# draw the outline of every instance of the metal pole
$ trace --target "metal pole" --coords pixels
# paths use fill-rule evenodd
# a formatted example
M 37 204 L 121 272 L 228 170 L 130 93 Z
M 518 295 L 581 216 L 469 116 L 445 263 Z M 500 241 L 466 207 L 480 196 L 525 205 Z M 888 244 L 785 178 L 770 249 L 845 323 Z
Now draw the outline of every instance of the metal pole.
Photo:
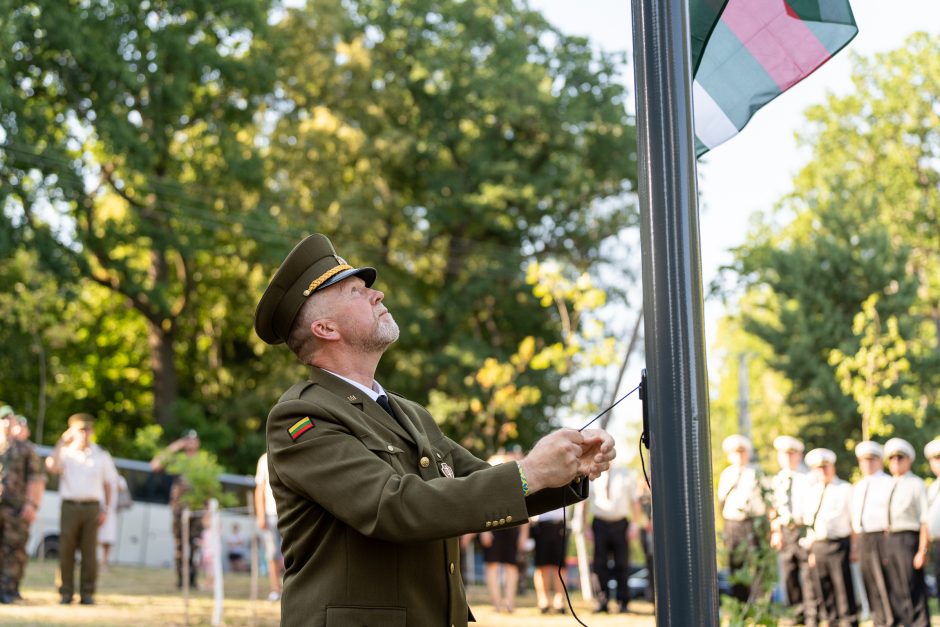
M 707 386 L 703 325 L 703 311 L 692 113 L 687 4 L 685 0 L 633 0 L 633 21 L 636 94 L 646 357 L 649 376 L 650 441 L 656 607 L 658 625 L 695 626 L 719 625 Z

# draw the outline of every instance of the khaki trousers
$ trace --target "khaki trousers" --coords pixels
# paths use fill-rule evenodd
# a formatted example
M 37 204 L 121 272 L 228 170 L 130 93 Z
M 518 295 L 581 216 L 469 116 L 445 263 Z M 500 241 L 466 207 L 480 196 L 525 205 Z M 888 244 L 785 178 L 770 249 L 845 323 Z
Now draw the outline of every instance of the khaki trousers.
M 97 501 L 77 501 L 63 500 L 61 506 L 59 550 L 59 569 L 56 576 L 56 582 L 61 596 L 71 598 L 74 592 L 75 549 L 81 552 L 80 587 L 79 592 L 82 598 L 94 596 L 97 574 L 97 539 L 99 504 Z

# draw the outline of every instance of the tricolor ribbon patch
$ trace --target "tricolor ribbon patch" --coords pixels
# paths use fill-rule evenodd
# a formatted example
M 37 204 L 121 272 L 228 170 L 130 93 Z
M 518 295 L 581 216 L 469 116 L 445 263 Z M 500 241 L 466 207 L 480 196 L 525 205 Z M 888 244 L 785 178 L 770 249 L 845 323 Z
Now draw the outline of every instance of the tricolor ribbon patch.
M 288 431 L 293 441 L 295 441 L 304 433 L 315 426 L 309 417 L 304 417 L 289 428 Z

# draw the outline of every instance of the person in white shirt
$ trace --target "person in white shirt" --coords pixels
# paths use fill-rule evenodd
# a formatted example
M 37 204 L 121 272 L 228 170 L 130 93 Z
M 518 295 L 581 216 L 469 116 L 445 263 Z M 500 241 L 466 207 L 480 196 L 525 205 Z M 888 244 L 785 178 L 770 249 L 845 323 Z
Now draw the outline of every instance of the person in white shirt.
M 46 460 L 47 471 L 61 475 L 59 482 L 61 502 L 58 585 L 61 604 L 71 604 L 74 591 L 74 564 L 76 547 L 81 552 L 80 591 L 81 604 L 93 605 L 97 574 L 97 529 L 105 521 L 105 512 L 112 500 L 111 484 L 117 473 L 110 455 L 91 441 L 94 429 L 94 417 L 85 413 L 76 413 L 68 419 L 68 428 L 56 444 L 52 453 Z
M 927 515 L 927 494 L 924 481 L 911 472 L 911 466 L 915 456 L 915 451 L 910 443 L 900 438 L 892 438 L 885 443 L 885 454 L 888 460 L 888 469 L 893 479 L 887 506 L 888 523 L 886 541 L 886 569 L 890 602 L 895 623 L 910 627 L 926 627 L 930 623 L 924 569 L 927 560 L 928 542 Z
M 928 533 L 930 541 L 930 550 L 932 566 L 935 576 L 940 582 L 940 497 L 940 459 L 940 438 L 936 438 L 925 446 L 924 452 L 929 462 L 931 470 L 936 478 L 932 481 L 927 490 L 928 512 Z M 940 590 L 937 597 L 940 598 Z
M 852 559 L 858 561 L 871 612 L 873 627 L 887 627 L 895 623 L 890 605 L 885 568 L 885 531 L 887 527 L 887 508 L 892 479 L 883 470 L 883 447 L 874 441 L 862 441 L 854 449 L 862 477 L 853 487 L 851 511 L 853 532 Z
M 269 481 L 267 453 L 263 453 L 258 461 L 255 478 L 255 509 L 257 525 L 263 541 L 265 554 L 267 561 L 270 590 L 268 600 L 274 602 L 280 599 L 282 582 L 283 566 L 283 557 L 281 551 L 281 538 L 278 528 L 278 523 L 275 499 Z
M 802 496 L 809 487 L 809 476 L 803 463 L 804 444 L 792 436 L 783 435 L 774 439 L 774 445 L 780 470 L 773 478 L 771 529 L 770 545 L 778 552 L 782 570 L 782 576 L 787 605 L 791 608 L 796 623 L 802 623 L 806 604 L 817 604 L 808 565 L 808 552 L 798 543 L 802 533 Z
M 807 528 L 807 535 L 801 540 L 810 550 L 808 561 L 813 575 L 820 604 L 829 620 L 830 625 L 858 625 L 857 610 L 850 569 L 851 513 L 852 486 L 836 476 L 836 454 L 829 449 L 817 448 L 806 454 L 806 463 L 812 470 L 816 482 L 807 490 L 803 503 L 803 521 Z M 804 617 L 805 625 L 811 627 L 817 625 L 820 617 L 816 614 Z
M 595 481 L 589 498 L 592 521 L 591 529 L 594 537 L 594 549 L 593 572 L 598 577 L 599 589 L 595 612 L 608 612 L 609 593 L 608 584 L 612 578 L 616 583 L 616 596 L 620 613 L 626 613 L 628 609 L 629 595 L 627 583 L 629 562 L 628 536 L 630 524 L 630 517 L 634 515 L 636 500 L 636 487 L 632 471 L 619 461 L 606 474 Z M 613 571 L 609 566 L 609 558 L 613 559 Z
M 718 490 L 719 507 L 724 521 L 724 539 L 729 558 L 729 569 L 733 579 L 737 579 L 734 575 L 745 568 L 747 557 L 757 546 L 757 539 L 754 522 L 756 518 L 766 515 L 766 507 L 762 493 L 763 481 L 758 468 L 750 463 L 752 445 L 749 439 L 742 435 L 736 434 L 726 437 L 722 445 L 730 463 L 722 472 L 719 479 Z M 732 595 L 741 602 L 747 602 L 752 592 L 750 585 L 741 582 L 732 584 Z

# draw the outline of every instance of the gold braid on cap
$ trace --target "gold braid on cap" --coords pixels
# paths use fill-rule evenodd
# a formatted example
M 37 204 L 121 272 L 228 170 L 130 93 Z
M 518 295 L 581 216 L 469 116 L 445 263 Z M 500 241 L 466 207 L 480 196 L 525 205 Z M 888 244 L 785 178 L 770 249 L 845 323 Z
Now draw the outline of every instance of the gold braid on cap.
M 308 287 L 303 293 L 304 296 L 308 296 L 314 292 L 319 286 L 338 273 L 345 270 L 352 269 L 352 266 L 345 264 L 341 264 L 330 269 L 311 282 Z

